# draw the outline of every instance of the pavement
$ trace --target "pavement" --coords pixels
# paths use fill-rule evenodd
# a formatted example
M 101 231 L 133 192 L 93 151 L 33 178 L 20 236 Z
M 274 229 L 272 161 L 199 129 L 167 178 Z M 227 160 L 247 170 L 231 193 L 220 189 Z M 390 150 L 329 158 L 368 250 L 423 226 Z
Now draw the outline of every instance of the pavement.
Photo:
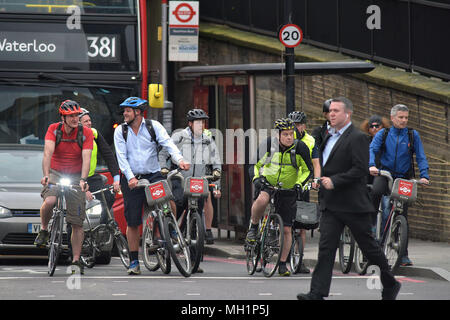
M 450 243 L 428 241 L 416 239 L 409 239 L 408 251 L 410 260 L 413 262 L 413 266 L 400 267 L 395 275 L 422 277 L 446 281 L 450 282 Z M 233 231 L 229 232 L 221 230 L 213 228 L 212 230 L 215 240 L 213 245 L 205 245 L 204 255 L 209 255 L 223 257 L 233 259 L 245 259 L 245 253 L 243 248 L 244 240 L 238 239 Z M 306 266 L 312 271 L 317 261 L 318 247 L 318 242 L 321 235 L 316 229 L 311 237 L 311 231 L 307 231 L 307 237 L 304 252 L 304 261 Z M 335 270 L 340 271 L 338 259 L 338 254 L 336 254 Z

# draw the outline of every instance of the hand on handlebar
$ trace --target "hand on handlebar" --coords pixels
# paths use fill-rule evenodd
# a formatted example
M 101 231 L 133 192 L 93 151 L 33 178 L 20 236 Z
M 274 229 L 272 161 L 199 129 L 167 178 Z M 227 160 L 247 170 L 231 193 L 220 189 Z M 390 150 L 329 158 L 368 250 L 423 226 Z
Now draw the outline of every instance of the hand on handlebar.
M 116 194 L 117 193 L 121 191 L 120 182 L 121 181 L 114 181 L 113 184 L 113 190 Z
M 44 186 L 48 185 L 49 179 L 49 177 L 48 176 L 44 176 L 41 180 L 41 184 Z
M 82 192 L 87 192 L 89 190 L 89 186 L 87 182 L 83 180 L 82 181 L 81 179 L 79 184 Z
M 371 167 L 369 167 L 369 171 L 370 175 L 374 176 L 378 176 L 379 175 L 379 171 L 377 167 L 373 166 Z
M 421 184 L 426 185 L 430 185 L 430 181 L 428 179 L 424 178 L 420 178 L 420 180 L 419 180 Z
M 134 177 L 128 181 L 128 185 L 130 189 L 133 189 L 137 187 L 138 183 L 138 179 Z
M 93 200 L 94 198 L 94 197 L 90 191 L 87 191 L 86 194 L 86 200 L 89 201 Z
M 182 170 L 187 170 L 185 171 L 189 170 L 190 166 L 190 164 L 183 159 L 181 161 L 180 159 L 179 166 Z

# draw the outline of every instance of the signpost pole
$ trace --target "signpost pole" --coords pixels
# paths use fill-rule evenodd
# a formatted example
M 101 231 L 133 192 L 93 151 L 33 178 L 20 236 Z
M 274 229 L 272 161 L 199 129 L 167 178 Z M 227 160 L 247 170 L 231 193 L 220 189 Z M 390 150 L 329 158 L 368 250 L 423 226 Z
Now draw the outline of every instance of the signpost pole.
M 162 34 L 161 53 L 161 82 L 163 86 L 165 92 L 165 96 L 168 97 L 167 76 L 167 6 L 168 8 L 167 0 L 162 0 L 161 4 L 162 10 L 162 14 L 161 23 L 162 31 L 161 36 Z
M 295 104 L 295 69 L 294 71 L 295 64 L 294 47 L 286 47 L 285 50 L 286 79 L 286 116 L 294 110 Z M 284 0 L 284 15 L 283 19 L 286 25 L 291 23 L 292 4 L 292 0 Z

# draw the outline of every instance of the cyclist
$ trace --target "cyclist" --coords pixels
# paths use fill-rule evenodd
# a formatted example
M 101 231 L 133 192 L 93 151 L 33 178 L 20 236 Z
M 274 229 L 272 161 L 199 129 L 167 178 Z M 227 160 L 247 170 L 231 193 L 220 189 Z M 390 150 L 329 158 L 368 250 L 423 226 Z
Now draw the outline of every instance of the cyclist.
M 89 110 L 81 108 L 82 112 L 79 116 L 80 123 L 85 126 L 91 129 L 94 137 L 93 148 L 90 165 L 90 169 L 87 181 L 89 185 L 90 190 L 85 193 L 88 200 L 94 199 L 91 193 L 101 189 L 103 185 L 100 175 L 95 173 L 98 158 L 97 153 L 99 152 L 102 157 L 105 161 L 109 170 L 113 177 L 113 188 L 114 192 L 120 192 L 120 176 L 119 167 L 114 152 L 108 144 L 102 134 L 96 129 L 92 127 L 92 123 Z M 111 208 L 114 202 L 115 198 L 111 193 L 107 192 L 106 191 L 105 196 L 108 203 L 103 204 L 109 208 Z M 106 223 L 106 210 L 103 210 L 101 216 L 100 223 Z
M 79 190 L 74 191 L 70 190 L 66 193 L 67 209 L 66 222 L 71 224 L 73 229 L 71 240 L 73 250 L 72 273 L 78 268 L 80 273 L 84 274 L 84 268 L 79 260 L 84 237 L 83 226 L 83 222 L 85 218 L 85 193 L 88 189 L 87 179 L 89 171 L 89 167 L 93 145 L 93 135 L 91 130 L 82 126 L 78 120 L 79 115 L 82 111 L 78 103 L 71 100 L 64 100 L 59 107 L 59 112 L 62 121 L 59 123 L 54 123 L 49 126 L 45 138 L 44 155 L 42 164 L 44 177 L 41 179 L 41 183 L 44 187 L 41 195 L 44 200 L 40 210 L 41 222 L 41 229 L 34 243 L 39 247 L 45 246 L 49 238 L 48 225 L 51 215 L 52 210 L 56 203 L 58 189 L 51 185 L 58 183 L 61 177 L 66 177 L 76 184 L 79 184 Z
M 378 176 L 379 170 L 375 162 L 376 157 L 380 155 L 380 169 L 389 171 L 394 179 L 399 178 L 411 179 L 414 175 L 414 164 L 413 153 L 416 153 L 416 158 L 420 172 L 420 181 L 425 184 L 429 184 L 429 178 L 428 171 L 429 167 L 420 137 L 417 131 L 407 128 L 409 109 L 404 104 L 397 104 L 391 110 L 391 119 L 393 127 L 380 130 L 373 139 L 370 145 L 370 151 L 369 170 L 371 175 L 375 176 L 373 183 L 373 190 L 372 194 L 374 207 L 378 209 L 382 195 L 386 195 L 388 188 L 387 181 L 384 177 Z M 400 264 L 407 267 L 413 264 L 408 256 L 408 249 Z M 405 203 L 403 214 L 407 220 L 407 206 Z
M 119 166 L 121 171 L 121 189 L 123 194 L 124 204 L 124 213 L 127 223 L 127 239 L 129 244 L 130 256 L 130 266 L 127 272 L 131 275 L 136 274 L 140 274 L 140 269 L 138 257 L 140 237 L 140 230 L 139 228 L 142 223 L 142 209 L 146 199 L 144 188 L 136 188 L 138 184 L 138 180 L 142 178 L 147 180 L 152 183 L 163 179 L 158 161 L 158 145 L 166 147 L 181 169 L 185 170 L 189 169 L 189 164 L 184 161 L 180 152 L 173 143 L 164 127 L 157 121 L 144 119 L 144 113 L 148 104 L 146 100 L 135 97 L 130 97 L 120 104 L 120 107 L 123 112 L 125 122 L 116 128 L 114 134 L 114 143 Z
M 314 138 L 306 132 L 306 124 L 307 118 L 305 112 L 293 111 L 288 116 L 294 123 L 295 127 L 294 134 L 294 139 L 301 140 L 306 144 L 310 151 L 310 155 L 313 167 L 314 174 L 314 178 L 312 187 L 316 190 L 319 186 L 320 176 L 321 168 L 320 170 L 319 152 Z M 299 272 L 308 274 L 311 271 L 302 263 Z M 301 228 L 301 235 L 303 242 L 303 247 L 306 242 L 306 230 Z M 309 202 L 309 189 L 303 193 L 303 201 Z
M 260 145 L 257 154 L 262 157 L 254 161 L 255 165 L 250 170 L 252 180 L 255 186 L 255 195 L 253 204 L 251 210 L 251 224 L 245 241 L 252 243 L 256 240 L 258 224 L 270 200 L 272 190 L 265 185 L 265 183 L 275 186 L 282 184 L 282 189 L 290 189 L 289 192 L 282 190 L 275 199 L 276 212 L 281 215 L 284 225 L 284 244 L 280 259 L 279 274 L 283 276 L 289 276 L 291 272 L 287 269 L 286 261 L 290 251 L 291 238 L 291 227 L 296 215 L 296 202 L 297 198 L 301 198 L 303 188 L 306 184 L 311 175 L 312 167 L 309 149 L 305 143 L 299 140 L 294 141 L 294 125 L 291 119 L 285 118 L 274 121 L 274 129 L 279 130 L 278 137 L 272 138 L 270 137 Z M 296 190 L 295 194 L 290 190 Z
M 322 125 L 317 127 L 313 130 L 311 135 L 315 138 L 316 142 L 316 145 L 320 148 L 327 135 L 330 128 L 330 117 L 329 110 L 332 99 L 327 99 L 323 104 L 323 115 L 326 120 Z
M 221 162 L 218 149 L 210 133 L 205 130 L 205 120 L 209 119 L 208 115 L 201 109 L 192 109 L 187 112 L 187 118 L 188 126 L 184 129 L 173 134 L 172 139 L 181 152 L 184 158 L 188 160 L 191 164 L 190 169 L 182 173 L 184 178 L 191 177 L 202 177 L 206 175 L 207 167 L 212 165 L 212 175 L 218 180 L 221 175 Z M 176 210 L 177 215 L 180 216 L 187 207 L 187 199 L 184 199 L 183 190 L 183 186 L 181 186 L 180 180 L 174 179 L 172 183 L 172 191 L 175 198 Z M 167 151 L 164 147 L 159 154 L 159 159 L 163 174 L 167 174 L 169 171 L 167 162 L 169 158 Z M 199 199 L 198 206 L 200 215 L 203 210 L 205 199 Z M 197 272 L 203 272 L 199 268 Z

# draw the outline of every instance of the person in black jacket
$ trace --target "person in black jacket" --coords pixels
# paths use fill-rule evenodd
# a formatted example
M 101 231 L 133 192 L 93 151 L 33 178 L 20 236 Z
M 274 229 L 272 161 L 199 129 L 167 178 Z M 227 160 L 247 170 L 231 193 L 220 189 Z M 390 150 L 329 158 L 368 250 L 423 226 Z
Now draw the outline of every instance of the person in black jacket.
M 349 227 L 364 255 L 370 261 L 380 269 L 380 279 L 383 286 L 382 299 L 395 300 L 401 286 L 394 278 L 382 249 L 373 236 L 371 230 L 371 214 L 374 210 L 366 185 L 369 159 L 368 140 L 363 133 L 352 125 L 351 118 L 353 107 L 351 101 L 343 97 L 332 99 L 330 106 L 330 130 L 320 149 L 320 160 L 322 169 L 321 186 L 319 193 L 319 203 L 321 212 L 319 249 L 318 260 L 312 276 L 310 292 L 296 295 L 299 300 L 320 300 L 328 296 L 330 288 L 334 263 L 340 236 L 345 225 Z
M 119 167 L 114 153 L 103 136 L 99 131 L 92 127 L 92 122 L 88 110 L 81 108 L 82 112 L 79 117 L 80 123 L 93 131 L 94 137 L 94 146 L 92 154 L 89 175 L 87 180 L 90 187 L 89 191 L 86 193 L 86 197 L 89 201 L 93 199 L 91 192 L 94 192 L 104 187 L 100 174 L 96 173 L 95 172 L 97 164 L 97 156 L 99 152 L 105 162 L 114 180 L 113 184 L 114 192 L 120 192 L 120 178 Z M 111 209 L 115 200 L 115 196 L 109 192 L 104 192 L 107 203 L 109 209 Z M 107 217 L 104 209 L 101 216 L 100 223 L 106 223 Z M 99 199 L 103 201 L 101 196 Z
M 327 99 L 323 104 L 323 115 L 326 119 L 326 120 L 322 125 L 317 127 L 312 131 L 311 135 L 315 138 L 316 144 L 317 147 L 320 148 L 327 134 L 330 127 L 329 118 L 329 110 L 330 104 L 332 99 Z

